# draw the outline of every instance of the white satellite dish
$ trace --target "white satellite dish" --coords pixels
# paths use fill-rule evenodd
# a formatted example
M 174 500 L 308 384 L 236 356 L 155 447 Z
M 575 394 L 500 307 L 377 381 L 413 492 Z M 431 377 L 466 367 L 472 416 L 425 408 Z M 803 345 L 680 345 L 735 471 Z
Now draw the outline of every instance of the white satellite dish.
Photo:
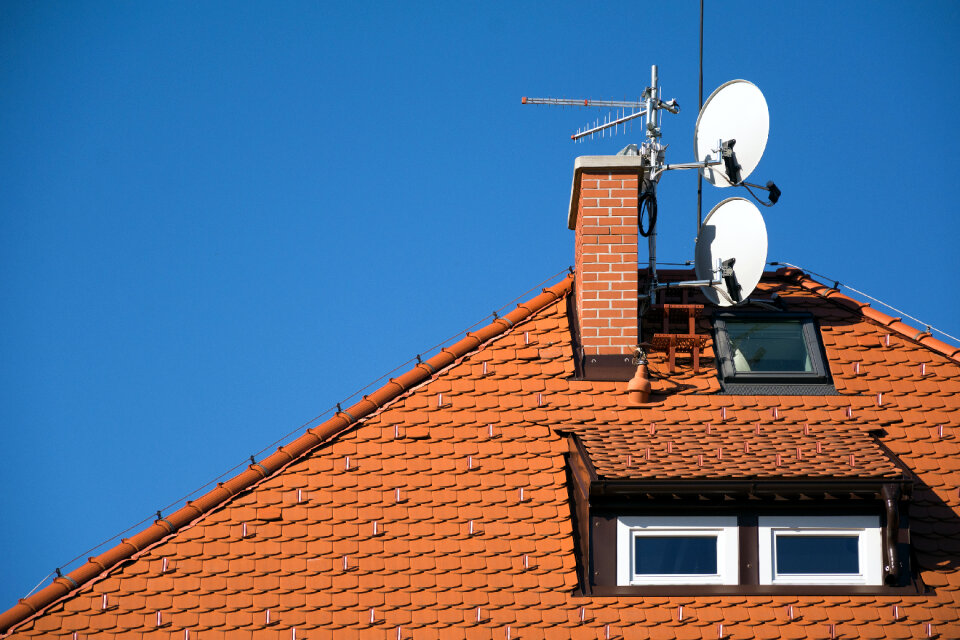
M 714 207 L 705 219 L 697 237 L 695 253 L 695 269 L 697 278 L 701 280 L 713 280 L 719 263 L 731 269 L 728 276 L 720 279 L 720 283 L 709 286 L 701 286 L 701 290 L 711 303 L 724 307 L 732 306 L 748 298 L 759 282 L 764 270 L 767 252 L 767 235 L 764 221 L 756 205 L 743 198 L 736 197 L 726 199 Z
M 745 180 L 756 167 L 763 155 L 769 132 L 769 112 L 762 92 L 753 84 L 745 80 L 732 80 L 722 85 L 713 92 L 704 104 L 698 117 L 694 137 L 695 154 L 698 162 L 720 160 L 719 142 L 736 141 L 733 145 L 734 158 L 739 167 L 739 181 Z M 716 187 L 727 187 L 738 182 L 729 173 L 724 163 L 701 170 L 705 179 Z

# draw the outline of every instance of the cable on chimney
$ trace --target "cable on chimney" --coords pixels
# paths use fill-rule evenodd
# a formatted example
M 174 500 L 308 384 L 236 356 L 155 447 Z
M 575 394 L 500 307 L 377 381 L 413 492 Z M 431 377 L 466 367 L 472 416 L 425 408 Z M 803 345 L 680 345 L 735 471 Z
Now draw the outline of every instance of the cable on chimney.
M 641 192 L 638 196 L 638 226 L 639 232 L 643 237 L 647 237 L 655 230 L 657 219 L 657 201 L 654 191 L 650 190 Z M 649 219 L 649 224 L 645 231 L 643 226 L 644 210 L 648 213 Z

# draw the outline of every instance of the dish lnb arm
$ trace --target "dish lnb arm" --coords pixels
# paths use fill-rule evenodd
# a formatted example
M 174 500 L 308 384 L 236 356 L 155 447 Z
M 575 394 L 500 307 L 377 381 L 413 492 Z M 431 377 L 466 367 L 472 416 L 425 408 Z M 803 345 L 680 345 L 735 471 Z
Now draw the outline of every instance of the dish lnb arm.
M 717 262 L 717 267 L 713 271 L 709 280 L 683 280 L 679 282 L 665 282 L 654 287 L 656 289 L 695 289 L 698 287 L 715 287 L 723 284 L 723 267 L 718 257 Z M 729 261 L 732 271 L 733 262 L 737 258 L 731 258 Z
M 735 303 L 740 303 L 742 299 L 742 288 L 737 279 L 734 269 L 736 258 L 721 261 L 719 258 L 710 280 L 696 280 L 657 284 L 654 289 L 713 287 L 721 285 L 725 286 L 728 294 Z
M 697 169 L 701 170 L 727 163 L 727 159 L 722 152 L 728 145 L 732 155 L 732 148 L 735 143 L 735 138 L 727 142 L 719 141 L 718 144 L 717 155 L 712 159 L 708 159 L 698 162 L 682 163 L 666 164 L 651 173 L 650 179 L 655 182 L 663 172 L 671 170 L 676 170 Z M 738 170 L 740 165 L 737 165 Z

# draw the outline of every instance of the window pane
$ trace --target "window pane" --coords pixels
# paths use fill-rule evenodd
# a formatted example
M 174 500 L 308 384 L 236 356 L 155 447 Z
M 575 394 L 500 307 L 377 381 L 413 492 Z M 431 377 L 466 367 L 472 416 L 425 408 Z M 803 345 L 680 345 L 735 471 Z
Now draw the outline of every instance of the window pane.
M 860 573 L 859 566 L 858 536 L 817 536 L 813 535 L 795 536 L 779 534 L 776 537 L 776 573 L 781 574 L 856 574 Z
M 737 372 L 768 371 L 809 372 L 813 370 L 803 335 L 803 323 L 798 320 L 767 322 L 752 322 L 728 320 L 725 324 L 734 366 Z
M 635 574 L 717 574 L 717 538 L 713 536 L 635 536 Z

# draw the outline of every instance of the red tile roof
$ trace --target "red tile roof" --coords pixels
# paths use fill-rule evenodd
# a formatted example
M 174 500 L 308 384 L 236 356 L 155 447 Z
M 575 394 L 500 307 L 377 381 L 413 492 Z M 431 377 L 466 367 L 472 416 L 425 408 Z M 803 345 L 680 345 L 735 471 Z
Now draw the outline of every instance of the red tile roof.
M 708 478 L 755 479 L 792 478 L 900 478 L 903 472 L 884 452 L 872 436 L 854 424 L 822 424 L 798 423 L 790 414 L 804 411 L 801 405 L 797 411 L 784 410 L 777 418 L 747 423 L 728 420 L 715 423 L 700 421 L 679 422 L 670 418 L 697 415 L 700 411 L 667 411 L 668 419 L 650 424 L 618 425 L 576 430 L 599 476 L 609 478 L 703 479 Z
M 722 396 L 708 352 L 697 375 L 681 359 L 676 377 L 654 383 L 655 402 L 639 408 L 626 404 L 626 383 L 574 381 L 571 338 L 563 299 L 572 287 L 569 278 L 398 378 L 213 491 L 96 558 L 0 615 L 0 627 L 14 637 L 91 637 L 236 638 L 328 638 L 507 638 L 590 638 L 675 638 L 717 638 L 720 623 L 725 638 L 829 638 L 831 624 L 837 637 L 922 638 L 930 632 L 947 639 L 960 633 L 960 351 L 788 269 L 766 276 L 758 296 L 776 292 L 793 309 L 809 310 L 818 316 L 837 396 Z M 910 515 L 916 566 L 929 590 L 925 595 L 579 597 L 565 460 L 564 431 L 577 430 L 606 474 L 634 473 L 610 447 L 621 438 L 642 449 L 675 443 L 663 469 L 682 477 L 738 473 L 890 477 L 898 473 L 871 444 L 872 434 L 916 476 Z M 796 460 L 795 450 L 813 447 L 820 438 L 822 453 Z M 748 456 L 740 448 L 748 438 L 758 445 Z M 714 449 L 724 447 L 721 469 Z M 781 468 L 769 464 L 781 452 Z M 668 394 L 677 382 L 689 387 Z M 651 365 L 664 369 L 661 355 Z

